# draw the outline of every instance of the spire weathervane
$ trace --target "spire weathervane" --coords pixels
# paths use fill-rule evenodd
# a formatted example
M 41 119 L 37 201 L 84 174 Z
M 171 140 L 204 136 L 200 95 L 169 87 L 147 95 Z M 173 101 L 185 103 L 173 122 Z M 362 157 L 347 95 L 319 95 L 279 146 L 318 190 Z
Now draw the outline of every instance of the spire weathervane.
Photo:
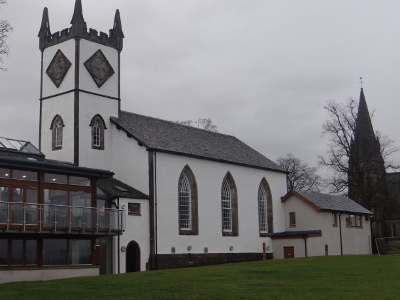
M 360 82 L 359 83 L 361 84 L 361 88 L 363 88 L 363 83 L 364 83 L 362 79 L 362 77 L 360 77 Z

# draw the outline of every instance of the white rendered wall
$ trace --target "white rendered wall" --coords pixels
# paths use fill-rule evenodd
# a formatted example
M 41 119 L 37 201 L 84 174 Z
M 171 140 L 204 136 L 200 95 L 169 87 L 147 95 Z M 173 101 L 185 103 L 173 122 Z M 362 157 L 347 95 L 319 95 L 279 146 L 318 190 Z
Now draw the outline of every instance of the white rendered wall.
M 111 163 L 111 134 L 109 130 L 105 130 L 105 150 L 96 150 L 91 148 L 91 129 L 89 125 L 92 118 L 97 114 L 101 115 L 105 122 L 107 128 L 112 127 L 109 120 L 110 116 L 118 116 L 118 109 L 119 103 L 117 99 L 111 99 L 118 97 L 118 53 L 116 49 L 82 39 L 80 40 L 79 89 L 86 92 L 79 92 L 79 165 L 97 168 L 111 169 Z M 42 151 L 49 158 L 73 162 L 74 158 L 74 111 L 75 65 L 75 40 L 70 40 L 45 49 L 43 53 L 43 81 L 42 98 L 54 96 L 42 101 L 42 132 L 41 137 Z M 114 70 L 114 74 L 99 88 L 83 64 L 100 48 Z M 46 73 L 46 70 L 59 48 L 72 64 L 58 89 Z M 52 150 L 52 133 L 50 126 L 53 119 L 58 113 L 64 121 L 62 150 Z
M 307 239 L 307 256 L 320 256 L 325 255 L 325 245 L 328 245 L 328 255 L 341 255 L 341 241 L 344 255 L 357 254 L 371 254 L 370 239 L 370 221 L 365 220 L 365 216 L 362 216 L 362 227 L 346 227 L 346 214 L 341 214 L 341 236 L 339 223 L 333 227 L 332 212 L 328 211 L 316 211 L 313 207 L 294 195 L 284 202 L 285 230 L 286 231 L 322 230 L 322 237 L 311 237 Z M 305 257 L 304 239 L 293 239 L 273 239 L 274 258 L 283 258 L 283 247 L 291 246 L 295 246 L 295 257 Z M 296 212 L 296 226 L 290 226 L 289 215 L 290 212 Z M 339 212 L 338 215 L 338 223 L 339 221 Z
M 72 39 L 65 42 L 46 48 L 43 52 L 43 83 L 42 96 L 43 98 L 51 96 L 65 92 L 74 89 L 75 71 L 75 41 L 76 40 Z M 58 88 L 56 86 L 51 80 L 46 71 L 52 60 L 58 50 L 61 50 L 71 64 L 71 65 L 63 80 Z
M 305 243 L 303 238 L 292 238 L 290 239 L 273 239 L 273 249 L 274 259 L 283 259 L 284 257 L 284 247 L 294 247 L 294 258 L 303 257 L 305 257 Z M 310 242 L 311 238 L 307 240 L 307 245 Z M 309 250 L 310 246 L 308 245 L 307 246 L 307 251 Z
M 127 247 L 131 241 L 136 241 L 140 247 L 141 271 L 146 271 L 146 264 L 149 260 L 150 248 L 150 236 L 149 211 L 149 199 L 136 199 L 120 198 L 120 207 L 124 207 L 125 211 L 126 229 L 124 233 L 120 237 L 120 246 L 118 250 L 115 246 L 116 253 L 115 258 L 115 266 L 117 266 L 118 262 L 117 256 L 119 251 L 120 259 L 120 272 L 125 274 L 126 270 L 126 256 L 127 252 L 122 252 L 120 247 L 124 246 Z M 128 203 L 141 203 L 141 215 L 128 215 Z M 117 273 L 116 269 L 113 273 Z
M 148 152 L 144 146 L 139 146 L 137 141 L 132 138 L 128 138 L 125 131 L 116 129 L 116 126 L 112 124 L 107 130 L 110 135 L 109 143 L 106 139 L 106 147 L 111 147 L 112 155 L 111 161 L 107 162 L 112 165 L 108 168 L 115 173 L 114 177 L 120 180 L 147 195 L 149 195 L 149 175 Z
M 80 41 L 80 89 L 94 93 L 116 98 L 118 97 L 118 52 L 116 49 L 82 39 Z M 100 49 L 112 67 L 115 73 L 99 88 L 84 65 L 85 62 L 94 54 Z
M 157 153 L 157 203 L 158 227 L 157 236 L 158 254 L 171 254 L 171 247 L 175 247 L 177 253 L 188 253 L 187 246 L 192 246 L 191 253 L 204 253 L 204 247 L 208 248 L 208 253 L 230 253 L 230 245 L 235 253 L 257 252 L 262 253 L 263 242 L 272 249 L 270 237 L 259 237 L 258 210 L 258 189 L 263 176 L 268 182 L 271 190 L 273 202 L 274 226 L 274 231 L 283 231 L 283 226 L 281 218 L 281 198 L 286 192 L 286 174 L 222 163 L 162 153 Z M 199 235 L 195 236 L 179 235 L 178 216 L 178 182 L 181 172 L 187 163 L 196 177 L 198 193 Z M 236 184 L 238 197 L 239 236 L 235 237 L 222 236 L 221 211 L 221 188 L 223 179 L 229 170 Z
M 46 158 L 59 160 L 73 162 L 74 158 L 74 100 L 72 94 L 64 94 L 53 98 L 42 100 L 42 119 L 41 150 L 46 156 Z M 64 122 L 63 133 L 62 149 L 56 150 L 52 150 L 52 130 L 50 127 L 54 118 L 57 114 L 60 115 Z
M 111 160 L 112 162 L 112 155 L 113 145 L 111 139 L 111 128 L 116 126 L 111 124 L 110 120 L 110 116 L 118 116 L 118 102 L 119 101 L 84 93 L 80 93 L 79 108 L 79 125 L 80 129 L 79 134 L 79 165 L 81 166 L 104 169 L 110 170 L 112 167 Z M 92 119 L 97 114 L 101 115 L 105 123 L 106 127 L 104 131 L 104 150 L 92 149 L 92 127 L 89 125 Z

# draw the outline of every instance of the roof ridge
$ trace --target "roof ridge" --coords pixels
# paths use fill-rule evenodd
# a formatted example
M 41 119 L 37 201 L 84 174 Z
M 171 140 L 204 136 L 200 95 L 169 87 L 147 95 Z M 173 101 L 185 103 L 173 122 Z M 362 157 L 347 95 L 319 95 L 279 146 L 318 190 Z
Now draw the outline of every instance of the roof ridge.
M 161 121 L 163 122 L 170 123 L 175 125 L 182 126 L 195 130 L 201 130 L 211 134 L 214 134 L 228 136 L 234 138 L 239 141 L 241 141 L 239 139 L 232 135 L 224 133 L 211 131 L 203 128 L 194 127 L 189 125 L 181 124 L 174 121 L 167 120 L 159 118 L 136 113 L 121 110 L 121 113 L 125 113 L 133 115 L 141 116 L 143 117 Z

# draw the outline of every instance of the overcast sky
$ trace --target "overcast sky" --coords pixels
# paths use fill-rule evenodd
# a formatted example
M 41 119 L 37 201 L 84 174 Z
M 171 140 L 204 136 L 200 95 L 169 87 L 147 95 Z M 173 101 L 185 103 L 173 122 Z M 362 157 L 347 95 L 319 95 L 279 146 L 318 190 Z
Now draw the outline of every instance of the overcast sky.
M 107 32 L 112 27 L 115 10 L 119 8 L 125 37 L 121 60 L 121 89 L 123 110 L 169 120 L 183 120 L 210 117 L 217 126 L 219 132 L 234 135 L 269 158 L 274 160 L 290 152 L 313 166 L 317 166 L 317 156 L 327 152 L 327 143 L 321 136 L 322 126 L 327 117 L 323 107 L 330 98 L 343 103 L 349 96 L 358 99 L 360 90 L 359 77 L 363 77 L 365 94 L 370 112 L 375 110 L 373 127 L 394 140 L 396 147 L 400 145 L 398 114 L 400 102 L 396 93 L 400 80 L 400 1 L 364 0 L 308 0 L 112 0 L 82 0 L 84 17 L 88 27 Z M 3 60 L 8 72 L 0 72 L 0 97 L 1 101 L 0 136 L 28 140 L 38 145 L 40 54 L 37 37 L 44 7 L 48 7 L 51 33 L 69 27 L 75 0 L 8 0 L 8 5 L 1 8 L 0 19 L 7 19 L 15 29 L 8 41 L 11 54 Z

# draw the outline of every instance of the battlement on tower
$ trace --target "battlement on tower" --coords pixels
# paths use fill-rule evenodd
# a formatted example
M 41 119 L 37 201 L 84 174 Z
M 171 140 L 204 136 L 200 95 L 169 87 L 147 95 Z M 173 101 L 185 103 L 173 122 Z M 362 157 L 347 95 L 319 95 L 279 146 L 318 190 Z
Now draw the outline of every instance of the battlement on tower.
M 94 42 L 107 46 L 119 49 L 119 42 L 114 30 L 112 29 L 109 30 L 109 34 L 101 31 L 99 32 L 96 30 L 91 28 L 87 31 L 85 31 L 80 34 L 75 33 L 72 27 L 66 28 L 60 31 L 55 32 L 48 36 L 43 38 L 43 42 L 40 48 L 42 49 L 53 46 L 71 39 L 76 38 L 82 38 Z
M 48 47 L 53 46 L 71 39 L 77 39 L 81 38 L 107 46 L 115 48 L 119 51 L 121 51 L 123 47 L 123 41 L 124 35 L 123 33 L 119 11 L 117 8 L 115 15 L 113 26 L 113 28 L 109 30 L 109 34 L 90 28 L 88 32 L 86 24 L 83 16 L 82 9 L 82 4 L 80 0 L 76 0 L 74 12 L 71 22 L 72 27 L 55 32 L 52 34 L 50 30 L 50 25 L 48 13 L 48 10 L 45 6 L 43 13 L 42 22 L 38 37 L 39 37 L 39 47 L 42 51 Z

